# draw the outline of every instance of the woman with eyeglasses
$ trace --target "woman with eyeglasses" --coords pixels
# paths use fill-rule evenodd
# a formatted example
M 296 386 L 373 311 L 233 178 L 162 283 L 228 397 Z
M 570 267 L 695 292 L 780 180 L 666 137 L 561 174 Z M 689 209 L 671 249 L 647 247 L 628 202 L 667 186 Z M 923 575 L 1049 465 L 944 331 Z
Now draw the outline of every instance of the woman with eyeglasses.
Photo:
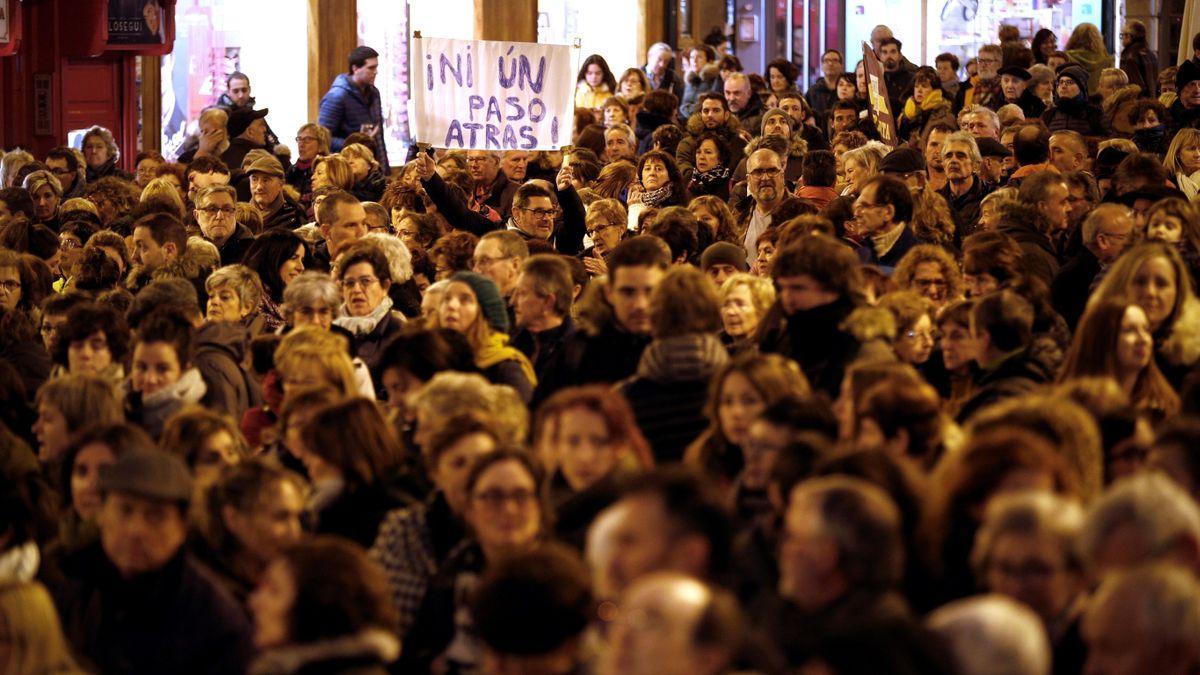
M 383 398 L 382 379 L 382 356 L 384 347 L 390 338 L 400 333 L 405 321 L 404 315 L 393 309 L 393 302 L 388 293 L 393 281 L 387 257 L 379 247 L 369 242 L 356 242 L 339 257 L 334 276 L 341 288 L 343 301 L 342 316 L 333 320 L 333 324 L 351 333 L 353 354 L 365 363 L 372 377 L 378 397 Z
M 475 672 L 483 663 L 483 645 L 475 633 L 468 589 L 496 561 L 530 549 L 545 537 L 548 511 L 542 500 L 542 470 L 528 452 L 515 449 L 501 449 L 476 459 L 466 482 L 464 516 L 472 534 L 453 550 L 432 581 L 411 628 L 405 638 L 405 646 L 396 672 L 429 672 L 435 661 L 443 662 L 447 673 Z
M 581 255 L 586 269 L 591 276 L 607 274 L 606 256 L 623 240 L 628 231 L 626 210 L 619 200 L 610 198 L 597 200 L 588 206 L 585 220 L 587 233 L 593 244 L 584 250 Z
M 921 368 L 930 358 L 936 343 L 932 304 L 927 300 L 913 291 L 893 291 L 882 296 L 878 302 L 879 306 L 889 310 L 895 319 L 897 332 L 893 347 L 900 361 Z
M 299 202 L 308 210 L 311 206 L 314 187 L 312 183 L 314 164 L 318 156 L 330 153 L 330 132 L 316 123 L 307 123 L 299 128 L 295 141 L 297 149 L 297 159 L 285 173 L 285 181 L 296 189 L 300 196 Z

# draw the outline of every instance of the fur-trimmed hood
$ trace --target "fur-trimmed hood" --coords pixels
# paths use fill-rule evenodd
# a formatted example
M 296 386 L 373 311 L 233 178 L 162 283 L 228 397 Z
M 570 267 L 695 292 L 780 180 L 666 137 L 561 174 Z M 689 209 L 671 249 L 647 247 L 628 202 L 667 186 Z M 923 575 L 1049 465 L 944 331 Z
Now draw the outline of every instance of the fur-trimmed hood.
M 1136 129 L 1127 119 L 1128 112 L 1136 105 L 1141 96 L 1142 91 L 1140 85 L 1131 84 L 1122 87 L 1102 101 L 1102 110 L 1105 122 L 1114 132 L 1122 136 L 1131 136 Z
M 1200 361 L 1200 300 L 1192 299 L 1181 306 L 1179 315 L 1171 326 L 1170 333 L 1158 349 L 1159 353 L 1171 364 L 1181 366 L 1192 366 Z
M 334 661 L 361 662 L 364 673 L 370 664 L 384 665 L 395 661 L 400 652 L 400 641 L 386 630 L 368 629 L 355 634 L 308 644 L 290 646 L 267 651 L 255 660 L 247 672 L 251 675 L 290 675 L 314 664 Z
M 700 112 L 696 111 L 687 119 L 686 128 L 687 133 L 693 137 L 697 137 L 706 131 Z M 740 121 L 735 114 L 730 113 L 726 121 L 725 125 L 713 131 L 723 135 L 732 136 L 736 136 L 741 129 L 741 125 Z
M 688 83 L 695 85 L 712 83 L 721 76 L 718 63 L 712 62 L 703 66 L 698 74 L 693 72 L 688 73 L 686 77 Z
M 789 148 L 788 157 L 797 160 L 802 160 L 808 152 L 808 143 L 802 136 L 802 132 L 798 130 L 793 132 L 789 140 Z M 761 147 L 763 136 L 755 136 L 746 146 L 743 155 L 747 159 L 753 152 Z
M 150 273 L 139 265 L 132 267 L 126 279 L 126 287 L 134 293 L 156 279 L 172 277 L 179 277 L 187 280 L 197 287 L 200 296 L 204 298 L 204 281 L 220 264 L 219 255 L 214 256 L 209 248 L 192 245 L 191 240 L 196 238 L 189 238 L 189 243 L 182 255 Z

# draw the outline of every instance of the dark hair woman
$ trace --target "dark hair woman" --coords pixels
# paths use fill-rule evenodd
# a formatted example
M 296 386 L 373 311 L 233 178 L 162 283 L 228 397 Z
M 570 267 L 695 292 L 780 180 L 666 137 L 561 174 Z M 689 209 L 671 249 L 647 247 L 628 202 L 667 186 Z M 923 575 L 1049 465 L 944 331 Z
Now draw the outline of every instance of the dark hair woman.
M 315 537 L 289 547 L 269 565 L 248 604 L 254 617 L 255 643 L 262 652 L 248 672 L 264 675 L 309 672 L 380 674 L 387 672 L 385 666 L 396 659 L 401 647 L 394 635 L 395 611 L 389 600 L 387 582 L 378 566 L 359 548 L 335 537 Z
M 684 204 L 685 198 L 683 188 L 682 177 L 673 157 L 660 150 L 652 150 L 639 158 L 637 175 L 642 189 L 637 198 L 647 207 L 662 208 Z
M 265 328 L 273 332 L 284 324 L 281 307 L 285 286 L 305 271 L 305 262 L 308 252 L 304 241 L 292 231 L 284 228 L 273 228 L 259 235 L 247 250 L 243 263 L 258 274 L 262 282 L 264 292 L 262 302 L 258 312 L 264 319 Z
M 585 59 L 577 76 L 577 83 L 575 97 L 575 107 L 594 111 L 602 107 L 606 100 L 617 93 L 617 82 L 605 59 L 597 54 L 592 54 Z

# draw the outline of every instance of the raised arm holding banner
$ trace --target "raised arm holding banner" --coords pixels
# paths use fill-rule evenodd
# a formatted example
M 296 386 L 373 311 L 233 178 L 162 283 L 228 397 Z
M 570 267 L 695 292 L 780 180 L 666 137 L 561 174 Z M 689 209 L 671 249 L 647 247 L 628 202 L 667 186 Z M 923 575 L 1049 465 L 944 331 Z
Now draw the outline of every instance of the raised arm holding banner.
M 573 127 L 574 60 L 571 46 L 495 41 L 473 41 L 413 36 L 410 125 L 417 141 L 448 149 L 515 150 L 558 150 L 571 143 Z
M 863 63 L 867 80 L 869 113 L 877 128 L 882 141 L 891 146 L 895 147 L 898 142 L 898 137 L 896 121 L 890 109 L 882 65 L 868 43 L 863 42 Z

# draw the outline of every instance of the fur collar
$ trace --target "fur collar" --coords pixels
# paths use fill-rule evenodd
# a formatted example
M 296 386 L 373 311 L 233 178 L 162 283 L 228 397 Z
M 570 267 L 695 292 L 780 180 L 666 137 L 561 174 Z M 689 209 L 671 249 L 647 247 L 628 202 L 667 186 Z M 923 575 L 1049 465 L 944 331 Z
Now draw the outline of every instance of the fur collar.
M 698 137 L 706 130 L 700 112 L 697 111 L 690 116 L 687 121 L 686 126 L 687 133 L 694 137 Z M 741 123 L 736 114 L 730 113 L 726 122 L 723 126 L 715 130 L 716 133 L 728 136 L 737 134 L 741 127 Z
M 249 675 L 287 675 L 298 672 L 306 666 L 320 662 L 344 659 L 376 659 L 386 664 L 398 658 L 400 651 L 400 641 L 388 632 L 378 629 L 367 629 L 358 633 L 313 643 L 283 647 L 265 652 L 254 662 L 248 671 Z
M 1184 303 L 1180 309 L 1180 313 L 1171 327 L 1169 336 L 1165 339 L 1159 349 L 1163 356 L 1172 364 L 1190 366 L 1200 361 L 1200 300 L 1194 300 Z
M 808 144 L 802 135 L 802 130 L 798 129 L 792 133 L 789 139 L 789 149 L 788 153 L 789 157 L 799 161 L 802 161 L 808 150 Z M 748 158 L 753 152 L 761 147 L 761 143 L 764 136 L 756 136 L 747 144 L 743 154 L 743 158 Z

